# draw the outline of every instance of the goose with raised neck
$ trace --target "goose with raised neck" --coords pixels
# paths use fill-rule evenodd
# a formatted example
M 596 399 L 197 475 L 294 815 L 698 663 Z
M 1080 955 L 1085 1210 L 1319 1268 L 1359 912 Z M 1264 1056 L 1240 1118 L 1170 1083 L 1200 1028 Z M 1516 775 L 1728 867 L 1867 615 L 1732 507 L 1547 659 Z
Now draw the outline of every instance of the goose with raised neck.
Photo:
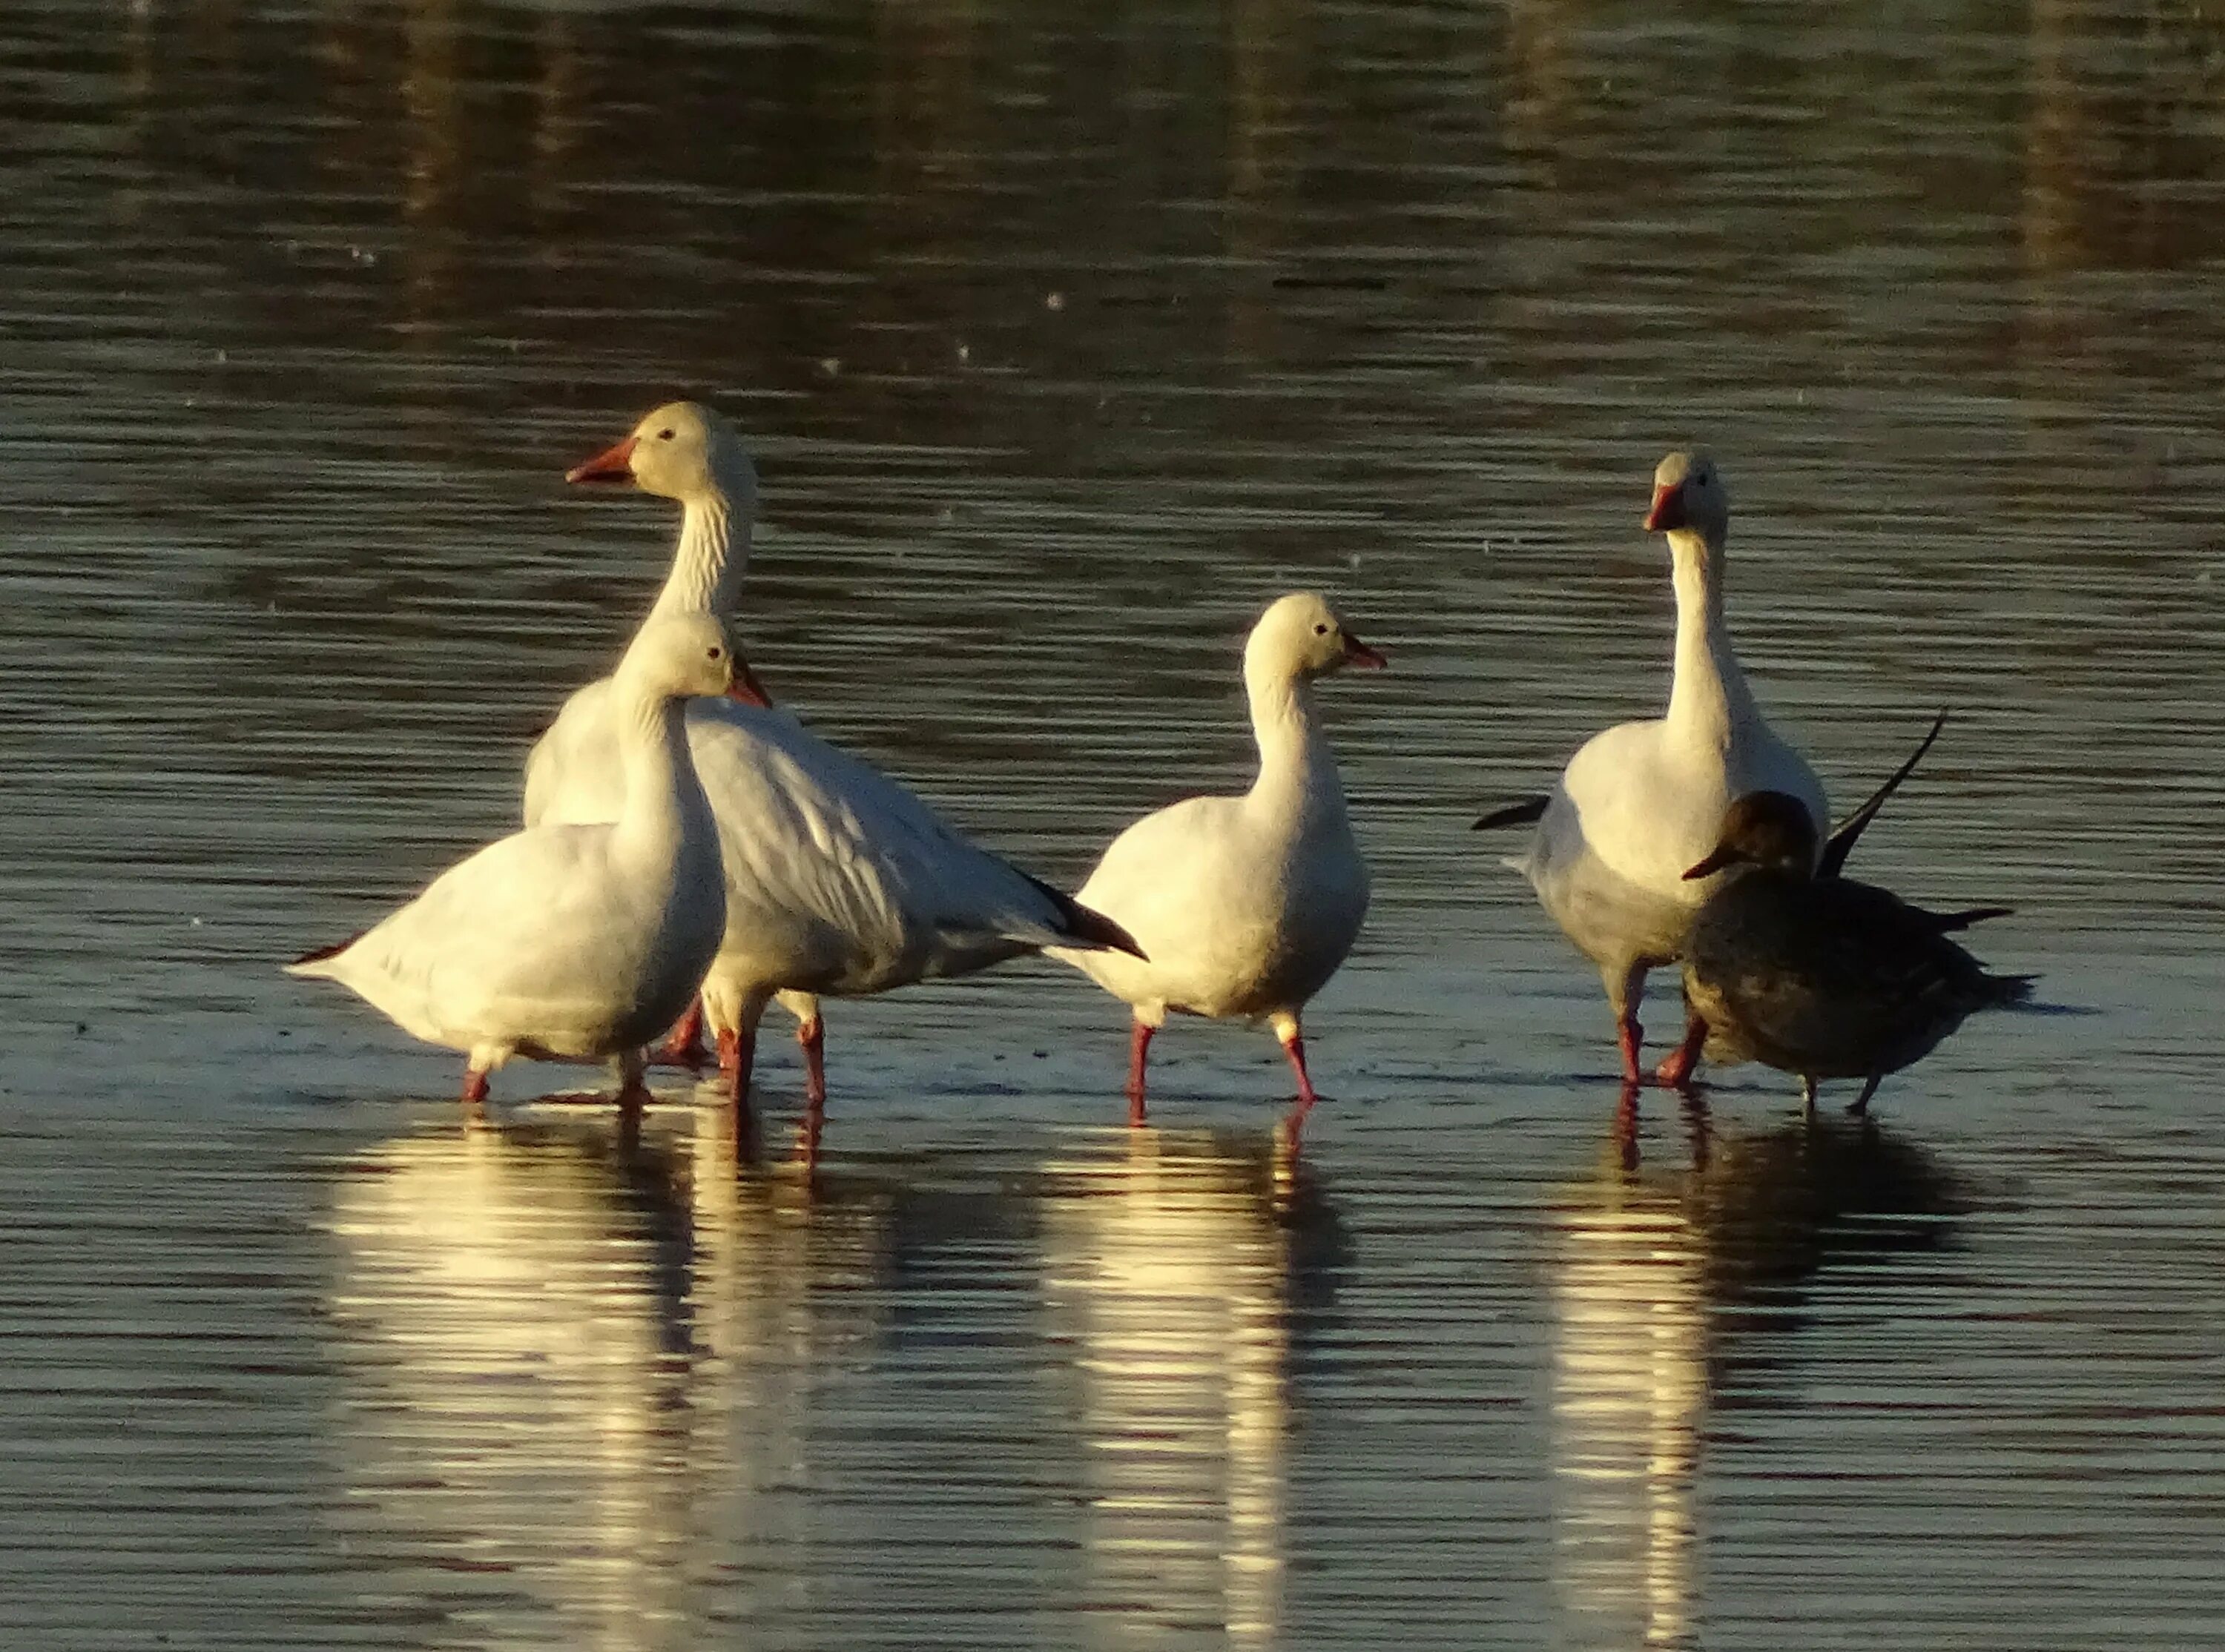
M 759 693 L 692 707 L 687 720 L 691 750 L 717 820 L 725 865 L 727 923 L 724 942 L 703 981 L 700 1011 L 714 1034 L 729 1095 L 746 1104 L 758 1019 L 776 998 L 796 1016 L 806 1063 L 804 1148 L 815 1153 L 826 1093 L 820 996 L 868 996 L 928 978 L 969 972 L 1044 946 L 1132 946 L 1116 926 L 963 838 L 907 788 L 816 737 Z M 736 478 L 751 473 L 732 428 L 708 409 L 675 403 L 644 417 L 628 438 L 568 474 L 575 482 L 629 481 L 682 504 L 681 544 L 659 604 L 726 600 L 748 537 Z M 576 693 L 528 762 L 526 809 L 528 820 L 606 820 L 618 796 L 599 684 Z
M 688 698 L 724 695 L 747 675 L 721 623 L 700 613 L 653 621 L 635 642 L 612 686 L 608 707 L 623 793 L 610 819 L 593 824 L 539 824 L 496 841 L 441 875 L 413 900 L 358 937 L 293 961 L 289 972 L 339 981 L 415 1037 L 466 1053 L 464 1101 L 475 1105 L 486 1096 L 489 1075 L 515 1056 L 617 1061 L 622 1106 L 637 1107 L 646 1098 L 640 1048 L 684 1009 L 717 951 L 726 922 L 717 826 L 692 760 L 683 714 Z
M 1258 756 L 1258 774 L 1242 795 L 1192 797 L 1141 819 L 1115 838 L 1076 897 L 1132 934 L 1143 955 L 1051 950 L 1132 1008 L 1128 1097 L 1132 1124 L 1146 1121 L 1148 1046 L 1170 1013 L 1268 1022 L 1281 1045 L 1299 1085 L 1292 1134 L 1317 1100 L 1305 1059 L 1302 1010 L 1341 965 L 1360 933 L 1368 903 L 1369 874 L 1352 831 L 1340 777 L 1314 698 L 1316 680 L 1347 666 L 1381 668 L 1384 656 L 1363 644 L 1319 594 L 1300 592 L 1277 599 L 1256 623 L 1245 647 L 1243 672 Z
M 1544 909 L 1599 970 L 1615 1023 L 1623 1080 L 1634 1086 L 1645 1080 L 1639 1010 L 1648 971 L 1677 958 L 1687 927 L 1709 889 L 1683 876 L 1710 850 L 1729 802 L 1748 790 L 1772 789 L 1798 798 L 1822 833 L 1829 826 L 1823 788 L 1806 761 L 1771 728 L 1747 683 L 1730 637 L 1724 603 L 1729 503 L 1719 468 L 1704 450 L 1672 452 L 1658 466 L 1645 530 L 1667 535 L 1677 609 L 1670 701 L 1661 718 L 1621 724 L 1596 734 L 1571 758 L 1551 795 L 1540 805 L 1527 853 L 1509 863 L 1530 879 Z M 1672 1086 L 1688 1082 L 1704 1044 L 1705 1024 L 1688 1014 L 1683 1041 L 1651 1076 Z

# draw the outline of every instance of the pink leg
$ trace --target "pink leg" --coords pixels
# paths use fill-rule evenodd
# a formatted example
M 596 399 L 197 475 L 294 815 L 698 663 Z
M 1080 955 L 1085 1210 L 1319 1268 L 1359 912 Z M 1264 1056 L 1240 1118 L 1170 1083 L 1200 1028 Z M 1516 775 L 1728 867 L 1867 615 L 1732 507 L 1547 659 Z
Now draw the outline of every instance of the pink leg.
M 1683 1040 L 1675 1052 L 1663 1060 L 1655 1072 L 1655 1079 L 1663 1086 L 1681 1090 L 1687 1087 L 1702 1056 L 1708 1029 L 1706 1021 L 1688 1010 L 1688 1021 Z
M 1298 1088 L 1296 1117 L 1302 1120 L 1319 1100 L 1309 1079 L 1305 1060 L 1303 1034 L 1293 1031 L 1280 1040 L 1285 1054 L 1297 1079 Z
M 1640 1068 L 1639 1051 L 1645 1044 L 1645 1029 L 1639 1025 L 1636 1016 L 1626 1016 L 1614 1024 L 1615 1041 L 1622 1046 L 1622 1081 L 1626 1084 L 1645 1084 L 1645 1074 Z
M 1146 1123 L 1146 1067 L 1148 1050 L 1156 1029 L 1139 1020 L 1132 1022 L 1129 1072 L 1126 1093 L 1130 1106 L 1128 1121 L 1132 1126 L 1139 1127 Z
M 489 1092 L 489 1075 L 483 1070 L 467 1067 L 462 1089 L 460 1099 L 466 1106 L 476 1107 L 485 1101 Z
M 1617 1026 L 1624 1083 L 1637 1086 L 1645 1081 L 1642 1067 L 1643 1030 L 1637 1017 L 1636 1007 L 1641 1001 L 1648 965 L 1634 961 L 1618 971 L 1603 967 L 1602 977 Z
M 653 1059 L 660 1064 L 699 1068 L 706 1063 L 707 1054 L 702 1037 L 704 1013 L 700 997 L 696 997 L 672 1028 L 664 1043 L 657 1050 Z
M 798 1023 L 796 1038 L 803 1056 L 806 1072 L 805 1094 L 808 1105 L 816 1109 L 823 1109 L 827 1093 L 823 1056 L 824 1042 L 823 1019 L 815 1015 L 811 1019 Z
M 718 1060 L 729 1100 L 746 1107 L 753 1067 L 755 1035 L 753 1029 L 746 1035 L 730 1029 L 718 1034 Z

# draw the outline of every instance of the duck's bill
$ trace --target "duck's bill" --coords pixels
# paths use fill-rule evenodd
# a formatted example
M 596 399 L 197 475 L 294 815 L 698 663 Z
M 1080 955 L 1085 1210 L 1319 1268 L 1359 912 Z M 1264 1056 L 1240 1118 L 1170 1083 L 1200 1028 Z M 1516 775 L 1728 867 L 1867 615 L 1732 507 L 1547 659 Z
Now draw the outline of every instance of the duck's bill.
M 630 435 L 602 453 L 568 471 L 565 478 L 568 484 L 631 481 L 631 458 L 636 444 L 636 437 Z
M 1696 880 L 1714 875 L 1736 862 L 1739 858 L 1734 851 L 1725 848 L 1719 848 L 1683 873 L 1684 880 Z
M 1388 661 L 1383 654 L 1366 645 L 1347 632 L 1345 637 L 1344 660 L 1346 664 L 1364 668 L 1387 669 Z
M 1687 518 L 1681 485 L 1670 484 L 1657 487 L 1644 526 L 1645 531 L 1651 533 L 1673 531 L 1687 526 Z
M 738 661 L 732 684 L 728 692 L 728 697 L 735 701 L 761 709 L 774 709 L 769 693 L 747 664 Z

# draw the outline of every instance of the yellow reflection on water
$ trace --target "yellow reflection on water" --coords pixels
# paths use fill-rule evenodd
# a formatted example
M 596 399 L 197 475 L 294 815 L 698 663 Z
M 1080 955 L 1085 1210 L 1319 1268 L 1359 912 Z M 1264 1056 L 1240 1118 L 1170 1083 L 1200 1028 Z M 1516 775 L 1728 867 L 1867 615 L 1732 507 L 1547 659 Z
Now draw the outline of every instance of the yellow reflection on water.
M 1553 1284 L 1552 1451 L 1556 1493 L 1556 1578 L 1565 1607 L 1575 1618 L 1603 1620 L 1602 1630 L 1632 1625 L 1647 1647 L 1677 1647 L 1691 1641 L 1696 1537 L 1693 1497 L 1707 1395 L 1705 1268 L 1702 1243 L 1674 1198 L 1648 1190 L 1617 1168 L 1584 1187 L 1558 1216 Z
M 1228 1639 L 1244 1646 L 1273 1643 L 1280 1624 L 1285 1516 L 1289 1250 L 1277 1206 L 1292 1173 L 1271 1141 L 1233 1142 L 1204 1134 L 1136 1130 L 1111 1159 L 1062 1159 L 1049 1163 L 1043 1274 L 1052 1337 L 1073 1345 L 1082 1440 L 1089 1598 L 1109 1609 L 1101 1624 L 1110 1639 L 1157 1638 L 1165 1617 L 1216 1600 Z
M 350 1548 L 391 1557 L 397 1592 L 471 1597 L 471 1617 L 495 1644 L 561 1644 L 624 1651 L 670 1645 L 691 1620 L 690 1580 L 709 1529 L 739 1538 L 769 1568 L 800 1570 L 808 1535 L 791 1529 L 795 1502 L 777 1493 L 804 1472 L 811 1394 L 827 1354 L 869 1333 L 868 1294 L 840 1288 L 878 1267 L 878 1205 L 827 1200 L 801 1178 L 738 1178 L 732 1143 L 715 1109 L 637 1137 L 603 1120 L 502 1124 L 403 1137 L 365 1154 L 338 1183 L 330 1227 L 339 1253 L 329 1306 L 349 1389 L 335 1434 L 352 1508 L 343 1519 Z
M 1568 1191 L 1553 1212 L 1551 1457 L 1556 1490 L 1555 1582 L 1574 1645 L 1680 1649 L 1699 1643 L 1702 1541 L 1695 1501 L 1709 1411 L 1752 1402 L 1793 1366 L 1787 1345 L 1805 1321 L 1792 1307 L 1810 1278 L 1839 1255 L 1928 1248 L 1939 1243 L 1959 1202 L 1953 1178 L 1932 1155 L 1873 1122 L 1816 1117 L 1719 1129 L 1704 1106 L 1686 1104 L 1676 1147 L 1638 1155 L 1637 1112 L 1626 1107 L 1594 1176 Z

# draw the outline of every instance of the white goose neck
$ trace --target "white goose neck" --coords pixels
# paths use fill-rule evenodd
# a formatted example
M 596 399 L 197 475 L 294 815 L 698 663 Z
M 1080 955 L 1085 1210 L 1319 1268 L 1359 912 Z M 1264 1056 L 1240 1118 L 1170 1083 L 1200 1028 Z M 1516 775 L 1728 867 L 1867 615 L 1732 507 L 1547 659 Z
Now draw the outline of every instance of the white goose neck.
M 745 460 L 723 475 L 713 475 L 704 488 L 684 497 L 681 525 L 673 565 L 650 617 L 660 617 L 679 613 L 707 612 L 725 619 L 736 616 L 751 548 L 756 488 L 755 469 Z
M 1246 679 L 1253 729 L 1259 756 L 1259 771 L 1247 800 L 1255 807 L 1294 818 L 1324 809 L 1341 813 L 1343 800 L 1336 767 L 1322 728 L 1310 682 L 1286 670 L 1246 661 Z
M 612 693 L 612 712 L 624 769 L 624 793 L 615 834 L 624 852 L 648 854 L 667 852 L 691 829 L 714 833 L 715 825 L 690 755 L 685 725 L 686 700 L 647 689 L 629 680 L 622 669 Z
M 1672 729 L 1705 744 L 1727 746 L 1734 729 L 1751 720 L 1755 709 L 1728 633 L 1724 601 L 1725 536 L 1682 529 L 1669 534 L 1677 613 L 1674 669 L 1666 719 Z

